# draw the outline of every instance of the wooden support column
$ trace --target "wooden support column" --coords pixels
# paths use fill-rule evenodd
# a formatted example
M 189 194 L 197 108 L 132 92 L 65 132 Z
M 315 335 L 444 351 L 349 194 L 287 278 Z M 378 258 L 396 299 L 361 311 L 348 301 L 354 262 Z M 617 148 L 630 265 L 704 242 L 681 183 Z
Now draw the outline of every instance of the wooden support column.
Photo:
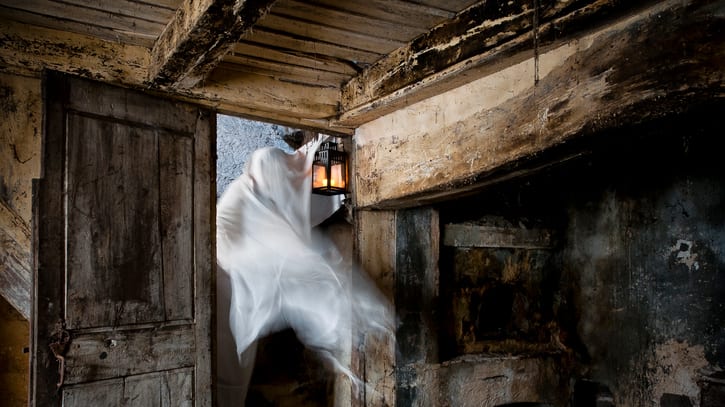
M 396 228 L 395 307 L 399 322 L 396 334 L 398 353 L 396 364 L 396 406 L 428 405 L 436 397 L 432 394 L 438 390 L 427 385 L 430 381 L 425 372 L 426 365 L 438 363 L 438 328 L 436 307 L 438 296 L 439 271 L 438 266 L 440 231 L 437 211 L 427 208 L 412 209 L 396 211 Z
M 355 237 L 354 250 L 356 259 L 363 271 L 367 274 L 390 301 L 394 301 L 395 285 L 395 252 L 396 232 L 395 211 L 360 211 L 355 213 Z M 364 332 L 357 332 L 353 337 L 352 369 L 368 385 L 356 392 L 353 386 L 353 407 L 379 406 L 395 406 L 395 343 L 389 338 L 378 338 L 368 335 Z
M 438 294 L 438 261 L 440 234 L 438 212 L 428 207 L 396 211 L 360 211 L 356 213 L 356 248 L 357 258 L 364 270 L 393 302 L 397 320 L 396 343 L 362 335 L 358 336 L 360 341 L 353 352 L 354 369 L 368 385 L 360 399 L 356 400 L 357 406 L 406 406 L 434 399 L 427 388 L 420 383 L 430 383 L 429 378 L 420 378 L 425 375 L 426 365 L 438 363 L 436 307 Z

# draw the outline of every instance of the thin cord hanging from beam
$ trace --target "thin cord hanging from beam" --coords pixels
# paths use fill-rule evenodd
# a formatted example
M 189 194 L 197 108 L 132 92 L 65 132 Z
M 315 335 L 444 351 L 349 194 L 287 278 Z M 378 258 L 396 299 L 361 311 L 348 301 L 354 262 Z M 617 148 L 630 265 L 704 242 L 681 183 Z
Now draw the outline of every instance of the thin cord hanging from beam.
M 534 60 L 534 84 L 537 85 L 539 81 L 539 21 L 540 0 L 534 0 L 533 24 Z

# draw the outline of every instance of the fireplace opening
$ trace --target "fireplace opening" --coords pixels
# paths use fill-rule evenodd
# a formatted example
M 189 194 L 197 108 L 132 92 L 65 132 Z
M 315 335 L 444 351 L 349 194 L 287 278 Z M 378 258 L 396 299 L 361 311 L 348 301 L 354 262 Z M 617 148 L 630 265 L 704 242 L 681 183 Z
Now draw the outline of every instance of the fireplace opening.
M 537 371 L 536 400 L 577 406 L 622 405 L 648 405 L 655 399 L 658 406 L 712 406 L 724 403 L 713 380 L 703 380 L 702 368 L 717 372 L 725 370 L 725 205 L 725 174 L 720 145 L 722 102 L 694 107 L 689 111 L 586 136 L 569 145 L 556 146 L 538 160 L 550 162 L 517 179 L 491 185 L 477 194 L 437 205 L 441 223 L 439 339 L 440 360 L 453 371 L 502 371 L 518 365 Z M 451 395 L 462 384 L 449 379 Z M 523 367 L 511 377 L 527 377 Z M 559 386 L 558 392 L 540 383 Z

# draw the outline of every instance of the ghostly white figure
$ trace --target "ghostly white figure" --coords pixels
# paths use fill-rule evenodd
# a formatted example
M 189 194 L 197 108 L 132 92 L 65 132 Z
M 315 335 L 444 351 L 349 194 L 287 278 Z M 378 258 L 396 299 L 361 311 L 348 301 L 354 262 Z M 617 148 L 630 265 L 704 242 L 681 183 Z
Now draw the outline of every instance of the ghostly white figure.
M 289 154 L 277 148 L 265 148 L 255 151 L 250 157 L 241 176 L 229 185 L 217 205 L 217 258 L 219 269 L 217 284 L 218 312 L 218 398 L 220 406 L 243 406 L 256 352 L 256 339 L 291 326 L 303 344 L 316 350 L 338 370 L 356 381 L 345 362 L 339 356 L 345 352 L 344 346 L 349 343 L 353 323 L 360 328 L 380 329 L 385 333 L 392 333 L 392 320 L 389 306 L 372 284 L 350 266 L 321 235 L 313 233 L 311 226 L 311 169 L 314 153 L 322 140 L 317 140 L 304 150 Z M 333 211 L 340 204 L 324 202 L 325 209 Z M 317 213 L 317 220 L 325 217 Z

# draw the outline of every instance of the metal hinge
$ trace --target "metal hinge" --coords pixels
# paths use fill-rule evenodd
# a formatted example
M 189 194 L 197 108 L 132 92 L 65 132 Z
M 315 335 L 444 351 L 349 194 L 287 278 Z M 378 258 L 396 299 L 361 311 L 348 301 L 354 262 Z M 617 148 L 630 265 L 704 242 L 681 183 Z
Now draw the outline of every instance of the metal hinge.
M 65 320 L 59 320 L 50 336 L 50 342 L 49 346 L 54 356 L 59 364 L 59 380 L 56 387 L 59 388 L 63 385 L 64 380 L 65 362 L 65 355 L 68 351 L 71 340 L 70 333 L 65 328 Z

